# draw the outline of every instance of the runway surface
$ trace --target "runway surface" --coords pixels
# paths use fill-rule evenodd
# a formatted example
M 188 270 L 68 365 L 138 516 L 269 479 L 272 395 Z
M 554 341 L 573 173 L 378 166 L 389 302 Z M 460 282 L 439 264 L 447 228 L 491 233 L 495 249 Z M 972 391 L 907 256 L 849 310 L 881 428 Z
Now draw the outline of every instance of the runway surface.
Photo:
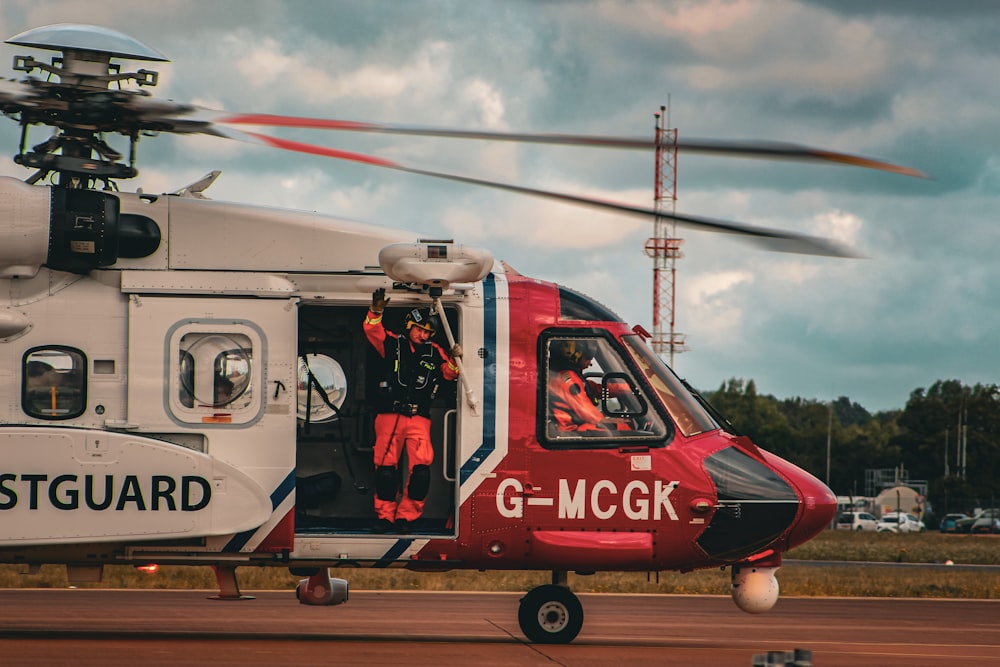
M 579 637 L 570 645 L 533 645 L 523 638 L 515 618 L 520 593 L 391 592 L 352 591 L 348 603 L 330 608 L 299 605 L 292 592 L 251 592 L 255 600 L 221 601 L 207 599 L 211 591 L 0 589 L 0 665 L 272 665 L 392 665 L 398 667 L 429 665 L 619 665 L 752 666 L 754 656 L 770 651 L 811 650 L 814 667 L 982 665 L 1000 667 L 1000 601 L 845 598 L 782 598 L 768 614 L 750 615 L 739 611 L 729 597 L 701 596 L 582 594 L 586 622 Z

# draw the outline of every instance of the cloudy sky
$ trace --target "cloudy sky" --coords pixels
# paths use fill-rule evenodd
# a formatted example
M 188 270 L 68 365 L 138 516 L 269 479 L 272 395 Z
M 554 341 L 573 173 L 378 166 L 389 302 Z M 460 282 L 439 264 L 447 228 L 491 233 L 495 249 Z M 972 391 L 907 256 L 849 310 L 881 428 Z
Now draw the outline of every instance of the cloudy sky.
M 59 22 L 99 24 L 126 33 L 165 54 L 171 63 L 138 63 L 161 72 L 155 95 L 217 109 L 507 131 L 582 133 L 653 137 L 655 112 L 669 103 L 669 123 L 683 138 L 766 139 L 802 143 L 904 163 L 932 174 L 930 181 L 839 166 L 681 155 L 678 162 L 677 211 L 824 236 L 848 243 L 865 259 L 830 259 L 768 252 L 730 237 L 680 228 L 685 256 L 678 264 L 676 318 L 690 349 L 674 358 L 677 373 L 705 391 L 730 378 L 754 379 L 761 393 L 824 400 L 844 395 L 873 411 L 903 407 L 910 392 L 942 378 L 990 384 L 1000 380 L 1000 219 L 1000 8 L 989 2 L 802 0 L 588 2 L 177 0 L 144 1 L 6 0 L 0 6 L 0 36 Z M 642 251 L 652 223 L 423 177 L 203 137 L 162 136 L 141 141 L 137 186 L 152 192 L 174 191 L 216 168 L 224 173 L 207 194 L 214 198 L 325 212 L 487 247 L 522 273 L 574 287 L 610 306 L 630 322 L 652 328 L 652 262 Z M 284 137 L 369 153 L 418 167 L 461 173 L 652 206 L 655 155 L 651 153 L 281 130 Z M 49 53 L 3 44 L 0 63 L 10 63 L 15 54 L 49 58 Z M 17 123 L 0 123 L 0 140 L 12 154 L 17 148 Z M 3 160 L 0 173 L 26 179 L 30 172 Z M 36 128 L 29 140 L 38 144 L 48 135 Z

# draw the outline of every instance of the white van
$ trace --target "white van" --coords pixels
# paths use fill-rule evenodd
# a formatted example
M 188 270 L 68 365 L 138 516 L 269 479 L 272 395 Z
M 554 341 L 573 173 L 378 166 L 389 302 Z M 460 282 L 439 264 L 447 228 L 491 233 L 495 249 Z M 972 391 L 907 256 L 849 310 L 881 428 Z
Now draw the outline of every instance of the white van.
M 867 512 L 853 511 L 845 511 L 840 514 L 835 529 L 842 530 L 869 531 L 873 532 L 876 531 L 877 520 L 875 516 Z

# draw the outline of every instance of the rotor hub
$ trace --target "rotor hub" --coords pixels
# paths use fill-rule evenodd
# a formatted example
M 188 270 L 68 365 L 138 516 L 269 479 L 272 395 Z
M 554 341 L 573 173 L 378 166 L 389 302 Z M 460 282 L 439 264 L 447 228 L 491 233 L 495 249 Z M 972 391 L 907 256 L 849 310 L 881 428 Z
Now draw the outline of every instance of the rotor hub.
M 10 44 L 63 52 L 47 63 L 28 56 L 15 56 L 13 69 L 30 74 L 37 71 L 47 73 L 47 81 L 28 77 L 26 91 L 14 104 L 0 102 L 0 110 L 19 119 L 22 126 L 22 146 L 14 162 L 39 170 L 29 181 L 34 182 L 53 172 L 60 174 L 58 184 L 90 188 L 96 180 L 133 178 L 138 172 L 132 163 L 139 131 L 145 129 L 137 100 L 147 97 L 145 92 L 120 88 L 123 82 L 133 81 L 139 86 L 155 86 L 158 78 L 157 72 L 142 69 L 132 72 L 122 72 L 119 64 L 110 62 L 113 57 L 150 61 L 168 61 L 158 51 L 122 33 L 104 27 L 76 24 L 57 24 L 26 31 L 6 40 Z M 25 151 L 28 127 L 34 124 L 51 125 L 57 131 L 46 141 Z M 123 155 L 108 144 L 101 135 L 110 131 L 130 137 L 130 164 L 120 164 Z M 119 90 L 110 89 L 117 82 Z

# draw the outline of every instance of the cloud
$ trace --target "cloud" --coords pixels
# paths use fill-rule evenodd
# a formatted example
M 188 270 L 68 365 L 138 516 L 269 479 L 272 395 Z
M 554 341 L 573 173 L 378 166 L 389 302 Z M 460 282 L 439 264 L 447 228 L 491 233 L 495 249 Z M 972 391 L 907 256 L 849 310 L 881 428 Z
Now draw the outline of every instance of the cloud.
M 679 291 L 681 296 L 680 309 L 686 314 L 679 330 L 690 330 L 689 322 L 697 322 L 696 334 L 699 340 L 699 345 L 724 346 L 736 344 L 746 326 L 744 300 L 747 289 L 752 287 L 754 276 L 750 271 L 717 271 L 687 277 Z

